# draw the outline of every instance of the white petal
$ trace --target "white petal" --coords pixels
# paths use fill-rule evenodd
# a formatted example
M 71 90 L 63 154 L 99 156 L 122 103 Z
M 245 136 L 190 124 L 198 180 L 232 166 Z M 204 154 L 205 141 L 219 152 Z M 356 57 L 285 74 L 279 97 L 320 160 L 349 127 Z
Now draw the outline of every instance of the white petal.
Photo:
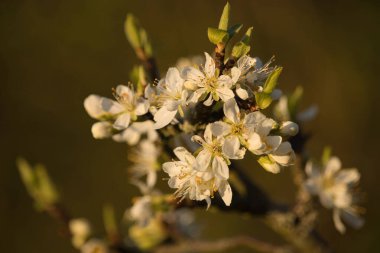
M 240 99 L 241 98 L 243 100 L 244 100 L 248 99 L 249 95 L 247 91 L 247 90 L 244 89 L 240 87 L 240 85 L 236 87 L 236 93 Z
M 130 127 L 125 130 L 123 136 L 125 140 L 129 145 L 133 145 L 137 144 L 140 139 L 141 135 L 137 130 L 134 125 L 133 123 Z
M 118 96 L 126 96 L 128 99 L 128 101 L 132 101 L 132 100 L 134 96 L 134 94 L 132 90 L 128 87 L 124 85 L 119 85 L 116 87 L 116 91 L 115 91 Z
M 128 113 L 123 113 L 118 117 L 114 123 L 114 128 L 120 130 L 122 130 L 128 127 L 130 122 L 130 114 Z
M 203 102 L 204 105 L 207 106 L 211 106 L 214 100 L 213 101 L 213 97 L 211 93 L 210 92 L 208 99 Z
M 205 56 L 206 60 L 205 62 L 204 71 L 207 77 L 214 77 L 215 73 L 215 63 L 211 56 L 207 53 L 205 51 Z
M 187 67 L 183 69 L 182 74 L 182 75 L 185 79 L 187 81 L 197 85 L 199 83 L 205 78 L 204 74 L 198 69 L 193 67 Z
M 217 88 L 216 91 L 219 97 L 225 102 L 230 99 L 234 98 L 234 94 L 232 90 L 231 89 L 226 87 L 221 87 L 223 88 Z
M 327 163 L 326 165 L 325 172 L 326 177 L 331 177 L 337 172 L 341 169 L 341 162 L 339 158 L 335 157 L 331 157 Z
M 217 82 L 219 86 L 220 87 L 231 88 L 233 84 L 233 80 L 227 75 L 221 75 L 220 77 L 219 75 Z
M 211 130 L 213 135 L 216 136 L 222 136 L 226 135 L 230 132 L 231 128 L 230 125 L 222 121 L 218 121 L 211 124 Z
M 270 155 L 273 160 L 274 160 L 278 163 L 283 166 L 288 166 L 294 163 L 295 157 L 295 155 L 289 142 L 284 142 L 280 144 L 280 145 L 275 152 L 274 152 Z
M 108 122 L 98 122 L 94 124 L 93 123 L 91 130 L 92 134 L 95 139 L 102 139 L 110 137 L 112 134 L 112 124 Z
M 205 131 L 204 132 L 204 138 L 207 143 L 212 143 L 212 137 L 211 124 L 208 124 L 206 127 Z
M 297 117 L 296 117 L 299 122 L 306 122 L 311 120 L 315 118 L 318 113 L 318 107 L 315 105 L 314 105 L 303 111 L 297 114 Z
M 195 165 L 196 161 L 193 155 L 187 150 L 183 147 L 178 147 L 174 149 L 174 151 L 175 155 L 182 161 L 188 163 L 186 164 Z
M 156 183 L 157 177 L 156 171 L 154 171 L 150 170 L 147 175 L 147 186 L 151 188 L 153 188 L 154 187 Z
M 261 150 L 264 146 L 264 142 L 263 144 L 261 137 L 255 132 L 251 134 L 248 139 L 248 149 L 251 151 L 256 151 Z
M 336 181 L 341 183 L 348 184 L 353 184 L 359 181 L 360 177 L 360 174 L 357 169 L 345 169 L 341 171 L 337 174 Z
M 240 69 L 243 74 L 247 73 L 248 71 L 249 70 L 256 64 L 257 60 L 256 58 L 252 58 L 252 57 L 245 55 L 244 55 L 237 61 L 237 65 L 239 69 Z
M 169 68 L 165 78 L 166 86 L 172 91 L 182 90 L 183 81 L 177 68 Z
M 258 124 L 266 119 L 266 116 L 262 113 L 258 111 L 250 113 L 247 116 L 246 114 L 245 120 L 244 118 L 245 124 L 250 124 L 254 125 Z
M 204 94 L 206 90 L 204 88 L 200 88 L 202 89 L 199 89 L 193 92 L 190 96 L 188 100 L 188 103 L 197 103 L 200 97 Z
M 294 136 L 298 133 L 299 129 L 298 124 L 295 123 L 291 121 L 285 121 L 284 123 L 283 121 L 280 127 L 280 133 L 286 136 Z
M 239 152 L 240 144 L 239 138 L 236 136 L 231 136 L 227 137 L 222 148 L 223 150 L 223 152 L 228 158 L 233 159 L 240 159 L 243 157 L 238 157 Z
M 350 210 L 343 210 L 343 212 L 341 214 L 343 220 L 352 227 L 356 229 L 357 229 L 361 228 L 364 224 L 364 219 L 363 219 L 354 212 Z
M 239 119 L 240 113 L 240 111 L 235 99 L 229 99 L 229 100 L 225 102 L 223 108 L 225 116 L 230 120 L 235 123 L 237 123 L 241 120 Z
M 199 168 L 198 166 L 199 171 L 206 171 L 209 167 L 211 160 L 211 154 L 208 150 L 204 149 L 201 151 L 200 151 L 196 158 L 196 160 L 198 164 Z
M 212 168 L 215 174 L 216 174 L 225 179 L 228 179 L 229 177 L 229 169 L 227 165 L 225 160 L 221 157 L 217 156 L 215 156 L 212 162 Z
M 268 152 L 278 149 L 282 141 L 282 137 L 280 136 L 267 136 L 266 141 L 267 146 L 267 150 Z M 281 154 L 280 152 L 279 154 Z
M 147 113 L 149 108 L 149 104 L 148 100 L 142 99 L 144 98 L 141 98 L 137 99 L 137 102 L 135 110 L 136 115 L 141 116 L 139 115 L 143 115 Z
M 234 66 L 231 70 L 231 75 L 233 83 L 236 83 L 239 79 L 241 74 L 241 70 L 239 68 L 235 67 Z
M 226 206 L 230 206 L 232 199 L 232 190 L 229 184 L 226 180 L 224 180 L 219 187 L 218 191 L 223 200 L 226 205 Z
M 101 117 L 105 112 L 102 110 L 101 103 L 102 98 L 100 96 L 96 95 L 89 95 L 84 101 L 84 106 L 88 114 L 93 118 L 97 119 Z
M 340 210 L 338 209 L 334 209 L 333 212 L 333 218 L 334 224 L 336 228 L 339 232 L 343 234 L 346 230 L 344 225 L 340 217 Z
M 161 107 L 156 113 L 154 116 L 154 120 L 157 122 L 154 125 L 154 129 L 159 129 L 164 127 L 170 123 L 175 117 L 175 116 L 177 113 L 177 111 L 170 111 L 165 107 Z

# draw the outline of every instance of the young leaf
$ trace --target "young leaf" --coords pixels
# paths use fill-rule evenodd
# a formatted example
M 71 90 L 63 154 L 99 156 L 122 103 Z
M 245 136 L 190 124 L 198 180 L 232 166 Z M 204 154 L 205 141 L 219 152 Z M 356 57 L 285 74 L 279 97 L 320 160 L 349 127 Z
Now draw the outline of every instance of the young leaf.
M 260 109 L 264 109 L 267 108 L 271 104 L 273 99 L 272 98 L 270 94 L 264 92 L 260 92 L 255 94 L 255 98 L 256 102 Z
M 124 24 L 125 34 L 129 42 L 134 49 L 139 48 L 143 47 L 142 46 L 140 38 L 140 26 L 138 21 L 134 16 L 133 14 L 127 14 L 127 16 Z
M 220 19 L 218 28 L 222 30 L 227 31 L 228 29 L 229 20 L 230 14 L 230 4 L 227 2 L 224 8 Z
M 241 40 L 237 43 L 235 45 L 232 49 L 231 55 L 236 58 L 239 58 L 248 53 L 250 53 L 249 52 L 251 48 L 249 44 L 250 44 L 250 40 L 253 28 L 254 27 L 250 27 L 245 34 Z
M 279 67 L 275 69 L 267 79 L 265 83 L 263 88 L 263 92 L 270 94 L 276 88 L 278 81 L 278 79 L 282 71 L 282 67 Z
M 208 28 L 208 37 L 211 43 L 216 44 L 214 45 L 223 44 L 227 43 L 227 42 L 229 38 L 228 32 L 226 31 L 214 28 Z
M 288 109 L 291 116 L 293 118 L 295 117 L 297 113 L 297 109 L 302 98 L 303 94 L 303 87 L 301 86 L 297 86 L 293 93 L 291 95 L 288 99 Z

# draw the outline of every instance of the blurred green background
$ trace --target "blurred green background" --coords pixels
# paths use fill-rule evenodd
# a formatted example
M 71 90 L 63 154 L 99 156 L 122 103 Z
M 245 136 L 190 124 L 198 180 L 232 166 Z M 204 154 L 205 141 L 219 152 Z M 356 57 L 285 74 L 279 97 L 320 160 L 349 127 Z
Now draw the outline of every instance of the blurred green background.
M 114 204 L 120 217 L 130 202 L 130 198 L 139 192 L 127 184 L 125 146 L 111 141 L 96 141 L 91 137 L 90 128 L 92 121 L 83 109 L 83 99 L 91 92 L 111 97 L 111 87 L 128 82 L 129 72 L 136 59 L 124 36 L 123 22 L 127 12 L 132 12 L 138 16 L 154 42 L 156 55 L 162 71 L 173 65 L 179 57 L 199 54 L 213 49 L 206 36 L 206 27 L 216 25 L 225 1 L 196 1 L 56 0 L 0 0 L 0 143 L 0 252 L 52 252 L 59 253 L 75 251 L 67 240 L 57 235 L 57 224 L 48 217 L 35 211 L 19 178 L 15 165 L 16 156 L 22 155 L 31 161 L 44 163 L 63 194 L 63 200 L 73 214 L 91 219 L 97 233 L 102 233 L 101 208 L 106 201 Z M 253 1 L 232 1 L 232 21 L 254 26 L 253 55 L 259 56 L 265 61 L 276 54 L 277 64 L 284 66 L 281 82 L 282 89 L 289 92 L 297 85 L 305 85 L 305 105 L 318 104 L 320 111 L 318 118 L 306 127 L 314 133 L 309 148 L 318 157 L 324 145 L 331 145 L 335 154 L 342 158 L 345 167 L 358 167 L 362 174 L 362 190 L 366 192 L 363 205 L 367 210 L 365 227 L 359 231 L 350 230 L 343 237 L 334 229 L 330 212 L 323 212 L 319 220 L 318 228 L 338 252 L 380 252 L 380 215 L 379 193 L 378 144 L 380 140 L 376 131 L 379 127 L 378 106 L 380 90 L 378 73 L 380 6 L 378 1 L 322 1 L 302 0 L 292 1 L 257 0 Z M 279 241 L 277 237 L 258 220 L 231 214 L 209 213 L 205 216 L 198 211 L 205 238 L 216 238 L 237 233 L 249 233 L 263 239 Z M 277 200 L 292 201 L 293 190 L 288 170 L 279 175 L 272 175 L 253 165 L 250 175 Z

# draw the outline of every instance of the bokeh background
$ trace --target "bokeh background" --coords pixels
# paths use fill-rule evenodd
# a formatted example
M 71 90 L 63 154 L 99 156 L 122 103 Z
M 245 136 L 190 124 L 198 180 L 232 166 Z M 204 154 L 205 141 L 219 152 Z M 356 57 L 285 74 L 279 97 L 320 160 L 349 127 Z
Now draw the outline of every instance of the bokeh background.
M 199 54 L 213 49 L 206 37 L 207 26 L 216 26 L 224 1 L 192 1 L 60 0 L 0 0 L 0 163 L 0 252 L 53 252 L 58 253 L 75 252 L 66 239 L 56 236 L 57 224 L 44 214 L 35 212 L 32 203 L 20 181 L 15 165 L 16 156 L 22 155 L 31 161 L 44 163 L 61 191 L 66 205 L 75 216 L 90 218 L 98 234 L 102 232 L 101 207 L 106 202 L 115 205 L 119 218 L 137 191 L 127 183 L 125 146 L 111 141 L 96 141 L 91 137 L 90 128 L 92 122 L 83 109 L 83 100 L 90 92 L 110 96 L 112 87 L 128 81 L 130 68 L 137 61 L 123 34 L 123 22 L 127 12 L 132 12 L 138 16 L 154 42 L 155 52 L 162 71 L 173 65 L 179 57 Z M 284 91 L 291 91 L 297 84 L 305 87 L 305 105 L 318 104 L 320 111 L 318 118 L 306 127 L 314 134 L 309 147 L 314 156 L 319 156 L 324 145 L 329 144 L 347 167 L 358 167 L 362 174 L 362 190 L 366 193 L 363 204 L 367 210 L 365 227 L 359 231 L 350 230 L 342 237 L 333 227 L 330 212 L 323 212 L 319 220 L 318 228 L 338 252 L 380 252 L 380 222 L 379 185 L 380 171 L 378 167 L 379 151 L 379 85 L 380 6 L 378 1 L 256 0 L 252 1 L 232 1 L 232 21 L 254 26 L 253 54 L 267 60 L 275 54 L 278 64 L 285 67 L 280 82 Z M 249 233 L 264 239 L 276 241 L 280 240 L 258 220 L 238 215 L 209 212 L 198 211 L 199 221 L 203 223 L 204 238 L 216 238 L 237 233 Z M 279 175 L 270 175 L 255 165 L 250 172 L 252 177 L 276 199 L 282 201 L 292 201 L 293 189 L 288 170 Z

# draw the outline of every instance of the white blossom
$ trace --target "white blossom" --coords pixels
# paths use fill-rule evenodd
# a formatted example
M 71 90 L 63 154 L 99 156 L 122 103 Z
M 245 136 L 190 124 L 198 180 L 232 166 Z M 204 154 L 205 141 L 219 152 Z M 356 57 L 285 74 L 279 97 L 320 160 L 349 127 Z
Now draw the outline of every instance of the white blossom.
M 213 194 L 214 190 L 212 176 L 209 172 L 201 171 L 195 158 L 189 151 L 182 147 L 178 147 L 173 150 L 179 161 L 167 162 L 163 164 L 163 168 L 164 172 L 168 173 L 170 178 L 168 182 L 169 187 L 177 189 L 174 195 L 181 200 L 180 201 L 187 197 L 192 200 L 196 200 L 200 201 L 205 200 L 209 206 L 211 202 L 210 198 Z
M 335 226 L 339 232 L 344 233 L 345 229 L 342 219 L 355 228 L 359 228 L 363 225 L 364 221 L 357 213 L 357 209 L 354 205 L 355 201 L 352 190 L 359 181 L 360 175 L 356 168 L 346 169 L 341 169 L 341 161 L 336 157 L 331 157 L 328 161 L 323 169 L 311 161 L 308 162 L 305 169 L 308 178 L 305 184 L 307 190 L 313 195 L 318 195 L 321 203 L 326 208 L 333 209 L 333 218 Z
M 255 121 L 254 131 L 251 132 L 248 141 L 248 149 L 252 152 L 257 155 L 263 155 L 268 154 L 276 150 L 280 145 L 282 141 L 282 137 L 278 135 L 269 135 L 271 131 L 277 123 L 273 119 L 267 118 L 263 113 L 256 111 L 258 112 L 254 112 L 254 123 Z
M 117 141 L 118 142 L 126 142 L 130 145 L 135 145 L 141 140 L 142 136 L 146 135 L 146 139 L 150 142 L 155 142 L 158 138 L 158 134 L 156 130 L 154 128 L 154 122 L 150 120 L 146 120 L 146 121 L 132 123 L 128 128 L 121 132 L 117 134 L 113 135 L 113 140 Z
M 245 100 L 249 97 L 250 93 L 246 90 L 250 88 L 245 84 L 246 82 L 246 75 L 248 72 L 250 70 L 256 65 L 257 59 L 246 55 L 244 55 L 237 61 L 236 66 L 231 69 L 231 76 L 233 81 L 236 85 L 236 93 L 241 99 Z M 251 90 L 251 94 L 252 96 L 252 92 Z
M 189 99 L 189 103 L 190 102 L 196 103 L 202 96 L 209 97 L 204 101 L 204 105 L 208 106 L 212 105 L 213 101 L 217 101 L 220 99 L 226 101 L 234 97 L 234 93 L 231 89 L 233 82 L 230 76 L 226 75 L 219 75 L 219 71 L 216 69 L 214 60 L 212 58 L 208 53 L 205 53 L 206 60 L 205 65 L 202 70 L 192 67 L 188 67 L 183 70 L 183 74 L 185 81 L 185 86 L 189 89 L 194 91 Z
M 160 82 L 157 87 L 157 91 L 158 93 L 157 98 L 158 104 L 160 108 L 154 115 L 154 119 L 156 122 L 154 126 L 157 129 L 161 128 L 169 124 L 175 117 L 178 111 L 183 117 L 183 112 L 182 107 L 186 105 L 188 95 L 188 91 L 184 88 L 184 81 L 181 77 L 178 69 L 174 68 L 170 68 L 167 73 L 165 79 Z
M 115 91 L 114 95 L 117 101 L 112 100 L 107 98 L 96 95 L 91 95 L 86 98 L 84 102 L 84 106 L 89 115 L 94 118 L 100 120 L 115 120 L 112 127 L 118 130 L 122 130 L 126 129 L 129 125 L 131 120 L 136 120 L 137 116 L 145 114 L 148 110 L 149 106 L 149 102 L 143 98 L 136 95 L 129 87 L 122 85 L 118 85 Z M 101 125 L 97 124 L 99 125 L 93 126 L 93 132 L 94 136 L 99 137 L 99 136 L 104 137 L 107 132 L 105 126 L 105 124 Z
M 101 240 L 97 239 L 92 239 L 88 241 L 81 247 L 81 253 L 109 253 L 109 251 L 105 242 Z
M 138 179 L 146 175 L 146 183 L 149 188 L 152 188 L 156 184 L 157 178 L 157 171 L 159 168 L 157 161 L 159 155 L 161 151 L 157 144 L 151 142 L 147 140 L 144 140 L 139 143 L 138 147 L 131 152 L 128 157 L 133 164 L 130 168 L 130 170 L 133 179 Z
M 254 112 L 246 115 L 240 113 L 240 110 L 235 100 L 236 99 L 231 99 L 224 103 L 223 108 L 224 114 L 226 118 L 225 121 L 218 121 L 211 124 L 211 128 L 213 135 L 218 136 L 224 136 L 228 139 L 233 139 L 233 143 L 238 142 L 246 146 L 246 142 L 250 134 L 254 129 L 256 122 L 256 113 Z
M 149 222 L 153 216 L 152 201 L 152 200 L 151 196 L 147 195 L 145 195 L 135 200 L 132 207 L 129 209 L 128 216 L 129 219 L 136 222 L 137 224 L 138 225 L 143 227 L 149 224 Z

